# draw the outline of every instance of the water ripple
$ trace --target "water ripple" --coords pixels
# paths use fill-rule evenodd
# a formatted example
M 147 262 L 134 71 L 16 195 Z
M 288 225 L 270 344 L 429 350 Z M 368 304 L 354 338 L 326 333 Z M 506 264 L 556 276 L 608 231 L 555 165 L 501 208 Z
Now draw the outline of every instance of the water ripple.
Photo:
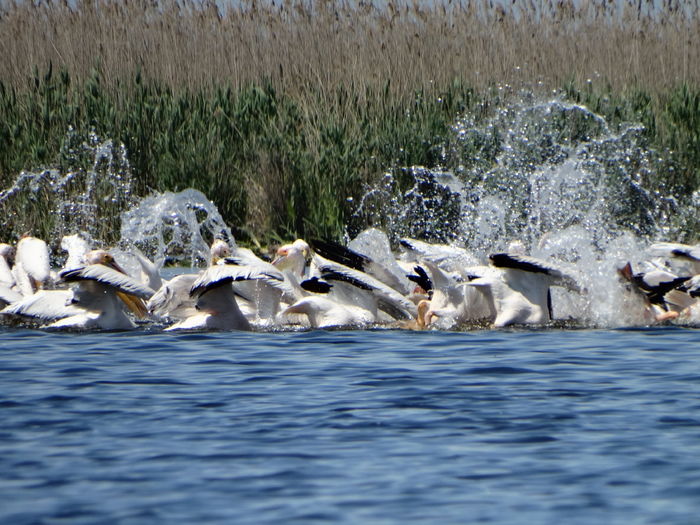
M 395 523 L 400 521 L 458 523 L 465 521 L 573 523 L 689 523 L 700 510 L 700 418 L 696 387 L 700 374 L 694 330 L 524 331 L 407 334 L 399 331 L 329 331 L 265 334 L 48 334 L 17 330 L 0 331 L 4 350 L 0 356 L 0 415 L 4 421 L 0 437 L 0 523 L 191 522 L 278 523 L 324 521 Z

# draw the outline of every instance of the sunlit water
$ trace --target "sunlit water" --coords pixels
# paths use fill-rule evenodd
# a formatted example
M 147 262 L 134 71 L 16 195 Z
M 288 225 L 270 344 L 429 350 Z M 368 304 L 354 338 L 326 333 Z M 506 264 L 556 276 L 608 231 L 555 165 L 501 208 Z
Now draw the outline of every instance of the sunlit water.
M 700 349 L 697 330 L 667 327 L 641 330 L 514 330 L 457 332 L 344 331 L 172 334 L 159 332 L 101 333 L 52 333 L 4 328 L 0 332 L 0 523 L 303 523 L 326 522 L 365 523 L 696 523 L 700 509 Z

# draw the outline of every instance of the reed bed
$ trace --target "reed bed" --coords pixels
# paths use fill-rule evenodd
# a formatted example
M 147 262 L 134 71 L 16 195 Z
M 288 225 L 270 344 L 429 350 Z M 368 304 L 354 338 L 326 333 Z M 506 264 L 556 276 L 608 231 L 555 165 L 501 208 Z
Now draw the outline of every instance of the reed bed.
M 313 0 L 288 2 L 233 2 L 223 10 L 210 0 L 93 0 L 28 2 L 17 0 L 0 4 L 0 128 L 0 183 L 6 188 L 20 170 L 61 163 L 61 151 L 68 127 L 86 135 L 92 131 L 126 144 L 138 195 L 155 190 L 201 189 L 214 200 L 237 234 L 251 240 L 299 235 L 341 236 L 350 203 L 368 182 L 392 165 L 436 165 L 440 147 L 455 116 L 465 112 L 484 112 L 501 101 L 496 85 L 546 91 L 567 86 L 569 96 L 614 120 L 643 120 L 653 145 L 675 150 L 679 167 L 662 182 L 686 194 L 698 187 L 700 158 L 700 17 L 697 9 L 672 0 L 655 9 L 650 1 L 582 2 L 579 9 L 572 2 L 547 0 L 514 3 L 507 8 L 488 0 L 440 2 L 353 2 Z
M 619 4 L 602 1 L 581 2 L 577 9 L 572 1 L 546 0 L 518 2 L 505 9 L 492 0 L 416 2 L 366 2 L 299 0 L 290 2 L 240 1 L 221 11 L 213 0 L 93 0 L 28 2 L 16 0 L 0 11 L 0 49 L 6 59 L 0 63 L 0 80 L 13 87 L 23 87 L 35 66 L 44 71 L 50 63 L 81 83 L 97 68 L 107 89 L 122 89 L 123 82 L 140 70 L 146 80 L 155 80 L 175 90 L 227 85 L 236 90 L 268 79 L 275 88 L 294 94 L 307 93 L 310 88 L 332 93 L 337 86 L 346 86 L 359 93 L 390 80 L 390 94 L 407 100 L 415 90 L 449 85 L 456 77 L 477 90 L 498 83 L 542 82 L 551 87 L 559 87 L 566 81 L 582 82 L 601 78 L 617 91 L 637 84 L 655 92 L 686 82 L 696 82 L 700 74 L 700 23 L 697 4 L 671 0 L 654 10 L 650 0 L 625 0 Z

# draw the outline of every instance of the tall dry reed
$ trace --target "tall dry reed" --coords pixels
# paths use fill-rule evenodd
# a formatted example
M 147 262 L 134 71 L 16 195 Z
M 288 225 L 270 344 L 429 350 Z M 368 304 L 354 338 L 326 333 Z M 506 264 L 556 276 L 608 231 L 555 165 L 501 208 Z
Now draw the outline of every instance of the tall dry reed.
M 0 81 L 21 88 L 37 65 L 43 71 L 51 61 L 56 70 L 65 70 L 80 84 L 96 66 L 107 88 L 115 89 L 139 70 L 147 80 L 156 80 L 176 90 L 224 84 L 236 89 L 266 79 L 277 89 L 298 94 L 312 89 L 332 92 L 337 85 L 351 86 L 354 92 L 389 81 L 392 96 L 411 97 L 415 90 L 447 85 L 457 78 L 477 89 L 497 83 L 541 83 L 546 87 L 559 87 L 566 81 L 602 80 L 617 91 L 636 84 L 654 92 L 682 83 L 700 81 L 700 19 L 697 6 L 691 8 L 677 0 L 664 1 L 662 7 L 654 9 L 650 0 L 624 0 L 621 4 L 602 1 L 580 2 L 577 8 L 571 0 L 532 0 L 514 3 L 507 10 L 492 0 L 417 2 L 360 2 L 316 0 L 234 2 L 224 12 L 212 1 L 142 0 L 78 0 L 71 5 L 66 0 L 35 2 L 16 0 L 0 10 Z

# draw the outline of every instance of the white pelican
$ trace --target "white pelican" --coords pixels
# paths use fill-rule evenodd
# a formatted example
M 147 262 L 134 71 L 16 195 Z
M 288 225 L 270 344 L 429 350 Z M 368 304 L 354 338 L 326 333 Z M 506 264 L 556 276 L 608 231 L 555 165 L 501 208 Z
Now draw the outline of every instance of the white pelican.
M 107 330 L 129 329 L 135 326 L 124 310 L 124 305 L 138 316 L 143 316 L 146 311 L 143 300 L 148 298 L 154 293 L 151 289 L 144 286 L 138 281 L 123 273 L 110 254 L 103 250 L 93 250 L 86 255 L 88 266 L 64 270 L 59 275 L 64 282 L 76 284 L 71 290 L 43 290 L 5 308 L 2 313 L 36 318 L 40 320 L 57 320 L 47 327 L 52 328 L 78 328 L 82 329 L 97 328 Z
M 403 273 L 394 271 L 384 264 L 375 260 L 368 256 L 335 242 L 316 240 L 311 243 L 314 252 L 328 260 L 336 262 L 353 269 L 357 270 L 373 277 L 384 284 L 405 295 L 409 293 L 410 289 L 410 283 Z M 396 268 L 400 268 L 395 264 Z
M 162 282 L 161 286 L 156 292 L 148 301 L 146 306 L 149 313 L 158 317 L 166 319 L 181 320 L 196 314 L 195 305 L 195 300 L 189 293 L 194 283 L 199 275 L 195 273 L 177 275 L 169 280 Z
M 284 278 L 277 268 L 255 256 L 252 251 L 238 247 L 232 251 L 229 245 L 221 239 L 215 239 L 210 248 L 211 262 L 210 266 L 198 274 L 183 274 L 164 282 L 158 290 L 151 298 L 147 306 L 150 313 L 162 318 L 183 321 L 190 318 L 186 324 L 175 324 L 171 329 L 189 328 L 193 327 L 202 328 L 207 326 L 197 326 L 197 318 L 205 318 L 204 314 L 197 314 L 195 307 L 198 297 L 190 293 L 197 280 L 205 275 L 211 268 L 224 267 L 229 269 L 221 271 L 238 275 L 246 273 L 275 275 L 271 279 L 257 278 L 246 280 L 232 279 L 234 292 L 239 297 L 235 305 L 250 321 L 266 323 L 273 319 L 278 312 L 280 300 L 285 289 L 282 283 Z M 212 287 L 214 274 L 210 272 L 208 278 L 212 279 Z M 209 324 L 216 321 L 210 319 Z
M 502 253 L 488 256 L 495 270 L 469 282 L 469 286 L 487 287 L 491 295 L 495 312 L 494 327 L 502 327 L 514 324 L 541 324 L 552 320 L 549 287 L 555 285 L 562 286 L 574 291 L 581 291 L 574 278 L 568 275 L 562 270 L 544 261 L 532 257 Z
M 375 278 L 365 273 L 326 259 L 314 253 L 313 261 L 320 273 L 321 278 L 328 281 L 349 283 L 353 288 L 355 294 L 359 294 L 376 305 L 372 308 L 381 310 L 393 318 L 399 320 L 409 320 L 415 318 L 417 314 L 416 305 L 398 291 Z
M 20 292 L 25 296 L 31 295 L 40 288 L 44 287 L 51 277 L 51 273 L 49 251 L 47 244 L 42 240 L 31 236 L 27 236 L 20 239 L 16 246 L 15 263 L 12 270 L 15 280 Z
M 317 295 L 304 297 L 284 310 L 282 314 L 304 314 L 308 317 L 311 327 L 316 328 L 347 327 L 360 327 L 372 324 L 375 320 L 375 316 L 368 310 L 351 304 L 341 303 L 328 297 Z
M 674 274 L 664 270 L 658 269 L 646 272 L 634 273 L 629 262 L 622 268 L 618 269 L 619 276 L 630 285 L 632 292 L 642 299 L 642 306 L 644 310 L 644 318 L 649 321 L 663 321 L 677 318 L 679 313 L 692 304 L 694 300 L 691 296 L 680 290 L 692 278 L 688 277 L 679 277 Z
M 206 269 L 195 281 L 190 291 L 190 295 L 196 300 L 195 306 L 197 313 L 167 328 L 166 331 L 181 330 L 203 329 L 220 330 L 250 330 L 251 326 L 239 307 L 231 284 L 234 282 L 256 280 L 284 280 L 279 273 L 260 272 L 249 267 L 224 264 L 216 264 Z
M 455 325 L 486 319 L 495 319 L 495 312 L 492 299 L 479 288 L 469 285 L 469 278 L 464 278 L 462 274 L 465 270 L 459 273 L 449 273 L 442 270 L 436 263 L 426 260 L 423 264 L 427 267 L 431 278 L 432 290 L 432 295 L 429 309 L 426 313 L 426 320 L 428 324 L 432 323 L 434 317 L 438 318 L 437 324 L 442 328 L 448 329 Z M 480 267 L 473 267 L 471 278 L 474 279 L 478 277 L 472 273 Z M 485 267 L 481 267 L 481 275 L 489 270 Z

